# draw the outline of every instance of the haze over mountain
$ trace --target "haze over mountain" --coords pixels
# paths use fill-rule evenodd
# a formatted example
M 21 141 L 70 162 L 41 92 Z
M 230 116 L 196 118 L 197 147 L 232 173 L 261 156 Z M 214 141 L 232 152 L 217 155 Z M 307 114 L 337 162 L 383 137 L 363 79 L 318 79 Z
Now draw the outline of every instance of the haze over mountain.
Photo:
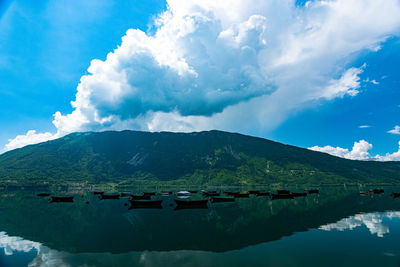
M 392 162 L 355 161 L 336 157 L 323 153 L 275 142 L 261 138 L 213 130 L 209 131 L 188 133 L 121 131 L 74 133 L 58 139 L 14 150 L 0 155 L 0 176 L 2 181 L 12 181 L 22 183 L 40 183 L 44 181 L 57 182 L 74 181 L 96 183 L 110 182 L 124 184 L 192 184 L 234 185 L 283 183 L 300 184 L 366 183 L 391 183 L 400 181 L 400 163 Z

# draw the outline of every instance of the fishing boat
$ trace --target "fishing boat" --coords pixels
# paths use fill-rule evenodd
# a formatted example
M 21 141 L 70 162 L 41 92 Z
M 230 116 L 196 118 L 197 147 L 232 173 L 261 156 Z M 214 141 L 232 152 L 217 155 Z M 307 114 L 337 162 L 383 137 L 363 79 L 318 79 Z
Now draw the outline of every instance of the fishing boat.
M 235 200 L 235 198 L 231 197 L 211 197 L 211 202 L 214 203 L 229 202 L 234 202 Z
M 198 193 L 198 190 L 188 190 L 188 192 L 192 193 L 190 194 L 194 194 Z
M 46 197 L 50 196 L 50 193 L 38 193 L 37 196 L 42 197 Z
M 286 195 L 292 193 L 288 190 L 277 190 L 277 194 L 282 195 Z
M 102 191 L 93 191 L 93 194 L 96 195 L 101 195 L 105 193 Z
M 101 194 L 100 197 L 101 200 L 106 199 L 120 199 L 120 195 L 118 194 Z
M 135 208 L 162 208 L 162 200 L 130 200 L 131 205 L 130 209 Z
M 373 191 L 363 191 L 365 192 L 361 192 L 358 194 L 363 195 L 370 195 L 374 194 Z
M 203 195 L 207 197 L 211 197 L 220 196 L 220 193 L 212 192 L 203 192 Z
M 238 198 L 249 198 L 250 194 L 249 196 L 249 193 L 237 193 L 233 195 L 233 197 Z
M 73 196 L 51 196 L 51 200 L 49 201 L 54 202 L 73 202 Z
M 128 192 L 122 192 L 120 196 L 123 197 L 128 197 L 132 196 L 132 193 Z
M 175 194 L 178 196 L 189 196 L 192 194 L 188 191 L 179 191 Z
M 293 197 L 306 197 L 307 195 L 307 193 L 305 192 L 300 193 L 292 192 L 291 195 L 292 193 Z
M 384 189 L 374 189 L 373 192 L 375 194 L 383 194 L 384 193 Z
M 132 195 L 130 196 L 131 200 L 150 200 L 151 198 L 151 196 L 145 195 Z
M 223 193 L 229 196 L 234 196 L 235 194 L 239 194 L 240 192 L 225 191 Z
M 177 206 L 186 207 L 206 207 L 208 202 L 208 200 L 184 200 L 174 199 L 174 200 L 177 205 Z
M 272 194 L 272 200 L 281 199 L 294 199 L 294 196 L 291 194 Z
M 257 198 L 259 196 L 270 196 L 271 195 L 270 192 L 260 192 L 256 194 Z
M 393 192 L 392 195 L 394 198 L 399 198 L 400 197 L 400 193 Z
M 143 192 L 143 195 L 147 196 L 151 196 L 156 195 L 156 192 Z
M 317 189 L 311 189 L 307 191 L 309 192 L 307 193 L 312 194 L 319 194 L 319 190 Z
M 258 190 L 251 190 L 247 192 L 252 195 L 256 195 L 261 192 Z

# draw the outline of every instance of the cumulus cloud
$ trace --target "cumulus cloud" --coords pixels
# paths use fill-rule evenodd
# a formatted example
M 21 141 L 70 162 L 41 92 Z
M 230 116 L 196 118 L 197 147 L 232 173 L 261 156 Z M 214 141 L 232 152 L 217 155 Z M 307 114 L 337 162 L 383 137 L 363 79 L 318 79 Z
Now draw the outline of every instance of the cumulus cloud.
M 30 130 L 24 135 L 19 135 L 17 136 L 13 139 L 9 139 L 9 144 L 8 142 L 5 146 L 4 151 L 7 151 L 22 147 L 27 145 L 34 144 L 54 139 L 59 137 L 58 134 L 53 134 L 49 132 L 42 133 L 38 133 L 37 134 L 35 130 Z
M 8 256 L 14 254 L 14 252 L 28 252 L 35 248 L 38 253 L 40 250 L 41 245 L 40 243 L 22 239 L 21 237 L 8 236 L 5 232 L 0 232 L 0 248 L 4 248 L 4 254 Z
M 400 126 L 397 126 L 397 124 L 394 128 L 394 129 L 388 131 L 388 133 L 395 134 L 400 134 Z
M 370 128 L 372 126 L 368 125 L 360 125 L 359 128 L 364 129 L 366 128 Z
M 397 151 L 393 153 L 386 153 L 386 155 L 382 156 L 379 155 L 375 156 L 375 159 L 379 161 L 400 161 L 400 140 L 399 142 L 399 147 L 398 151 Z
M 347 96 L 356 96 L 360 91 L 360 75 L 366 66 L 350 66 L 351 61 L 361 52 L 368 51 L 374 52 L 388 37 L 399 34 L 400 24 L 400 3 L 396 0 L 352 0 L 312 1 L 303 6 L 296 5 L 294 0 L 277 0 L 263 1 L 249 0 L 223 1 L 167 0 L 167 10 L 158 16 L 154 23 L 156 31 L 152 34 L 135 29 L 129 29 L 118 47 L 108 54 L 105 61 L 94 59 L 90 64 L 87 75 L 82 76 L 78 85 L 75 100 L 71 102 L 74 111 L 69 114 L 55 113 L 53 123 L 57 129 L 56 137 L 76 131 L 119 129 L 191 131 L 215 128 L 242 132 L 263 133 L 272 130 L 285 120 L 292 112 L 311 106 L 317 101 L 326 101 Z
M 367 160 L 371 159 L 371 155 L 368 151 L 372 148 L 372 144 L 371 144 L 364 140 L 360 140 L 359 142 L 354 142 L 354 144 L 352 150 L 347 149 L 339 147 L 326 146 L 322 147 L 316 146 L 308 148 L 311 150 L 327 153 L 336 156 L 348 159 L 357 160 Z

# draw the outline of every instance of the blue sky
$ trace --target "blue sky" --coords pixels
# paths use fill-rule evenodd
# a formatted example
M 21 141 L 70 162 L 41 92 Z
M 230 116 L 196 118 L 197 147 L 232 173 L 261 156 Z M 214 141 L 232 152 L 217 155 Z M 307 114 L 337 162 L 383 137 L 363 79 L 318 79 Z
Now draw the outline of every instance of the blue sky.
M 262 4 L 237 0 L 228 5 L 223 1 L 204 1 L 200 6 L 194 1 L 182 2 L 171 0 L 168 7 L 166 1 L 113 1 L 109 0 L 57 1 L 0 1 L 0 148 L 10 149 L 31 143 L 59 137 L 74 131 L 121 129 L 189 131 L 216 129 L 241 132 L 303 147 L 314 147 L 318 150 L 349 158 L 366 159 L 398 151 L 400 135 L 387 132 L 399 125 L 400 99 L 400 40 L 399 1 L 328 1 L 328 5 L 315 1 L 266 1 Z M 351 150 L 355 142 L 360 142 L 353 152 Z M 389 159 L 400 160 L 395 154 Z

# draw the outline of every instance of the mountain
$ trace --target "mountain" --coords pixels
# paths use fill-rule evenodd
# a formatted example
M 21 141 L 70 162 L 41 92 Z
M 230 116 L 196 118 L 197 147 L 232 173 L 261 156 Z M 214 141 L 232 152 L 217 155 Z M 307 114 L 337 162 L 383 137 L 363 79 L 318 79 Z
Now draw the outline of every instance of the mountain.
M 99 183 L 117 183 L 122 185 L 177 184 L 239 185 L 252 184 L 327 184 L 350 183 L 398 183 L 400 179 L 400 163 L 396 162 L 355 161 L 336 157 L 323 153 L 279 143 L 261 138 L 213 130 L 201 132 L 187 133 L 124 131 L 118 132 L 114 131 L 100 132 L 74 133 L 58 139 L 10 151 L 0 155 L 0 181 L 35 184 L 45 182 L 62 182 L 69 181 Z

